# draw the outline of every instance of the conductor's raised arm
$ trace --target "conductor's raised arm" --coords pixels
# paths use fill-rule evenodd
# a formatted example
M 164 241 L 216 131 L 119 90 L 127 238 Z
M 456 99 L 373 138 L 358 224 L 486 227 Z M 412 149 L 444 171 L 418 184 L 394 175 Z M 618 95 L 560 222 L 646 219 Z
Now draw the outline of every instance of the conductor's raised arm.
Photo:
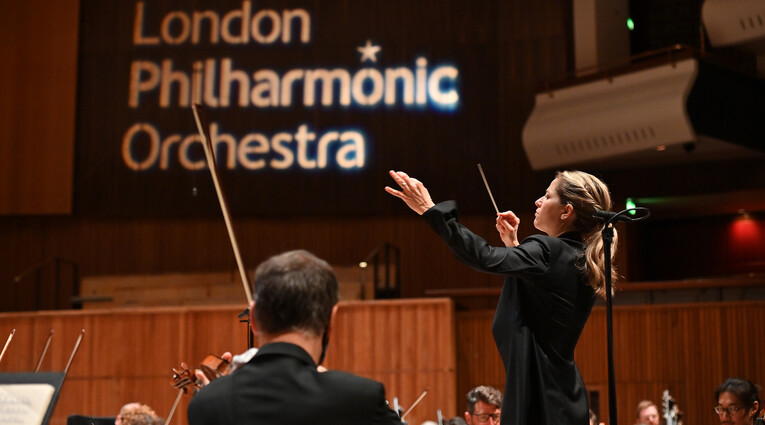
M 418 180 L 409 176 L 404 171 L 396 171 L 390 170 L 389 174 L 402 190 L 397 190 L 387 186 L 385 188 L 386 192 L 401 199 L 414 211 L 420 215 L 435 205 L 426 187 Z

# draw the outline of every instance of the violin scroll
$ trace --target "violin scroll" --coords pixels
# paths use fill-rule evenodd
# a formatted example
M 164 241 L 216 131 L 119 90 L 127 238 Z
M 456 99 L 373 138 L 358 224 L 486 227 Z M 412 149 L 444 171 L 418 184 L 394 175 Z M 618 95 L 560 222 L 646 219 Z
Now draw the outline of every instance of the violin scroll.
M 201 363 L 197 371 L 192 372 L 185 362 L 181 362 L 181 366 L 180 371 L 172 367 L 173 377 L 171 381 L 171 386 L 182 391 L 187 394 L 193 394 L 211 381 L 218 378 L 230 374 L 230 363 L 227 359 L 213 355 L 208 355 Z

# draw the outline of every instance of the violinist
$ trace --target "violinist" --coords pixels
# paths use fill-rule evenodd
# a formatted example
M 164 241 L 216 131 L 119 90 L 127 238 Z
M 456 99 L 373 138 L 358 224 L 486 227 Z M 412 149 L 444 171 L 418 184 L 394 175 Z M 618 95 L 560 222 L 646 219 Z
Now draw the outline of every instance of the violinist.
M 255 355 L 235 372 L 212 381 L 201 389 L 192 399 L 188 408 L 189 425 L 224 425 L 240 423 L 256 423 L 264 425 L 353 424 L 378 424 L 401 425 L 398 415 L 386 405 L 384 385 L 378 382 L 339 371 L 320 372 L 316 366 L 322 363 L 335 317 L 339 298 L 337 278 L 329 264 L 306 251 L 298 250 L 271 257 L 256 269 L 253 293 L 253 301 L 250 305 L 250 324 L 257 337 L 259 349 Z

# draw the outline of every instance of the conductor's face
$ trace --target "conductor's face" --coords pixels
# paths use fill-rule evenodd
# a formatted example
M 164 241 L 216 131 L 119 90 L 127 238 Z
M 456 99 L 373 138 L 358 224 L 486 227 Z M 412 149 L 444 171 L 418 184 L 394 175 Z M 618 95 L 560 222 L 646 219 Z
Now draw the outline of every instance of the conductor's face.
M 542 231 L 551 236 L 557 236 L 564 232 L 565 223 L 562 217 L 566 210 L 565 205 L 561 205 L 561 201 L 556 191 L 558 179 L 554 179 L 551 183 L 544 195 L 535 202 L 537 208 L 535 214 L 534 225 L 538 230 Z

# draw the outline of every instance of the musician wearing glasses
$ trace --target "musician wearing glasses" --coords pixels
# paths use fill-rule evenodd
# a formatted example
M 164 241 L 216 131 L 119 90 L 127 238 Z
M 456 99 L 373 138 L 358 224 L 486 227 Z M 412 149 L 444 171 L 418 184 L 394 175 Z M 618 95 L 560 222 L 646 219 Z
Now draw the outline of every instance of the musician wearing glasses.
M 502 395 L 500 391 L 490 386 L 479 386 L 467 393 L 466 400 L 466 405 L 465 420 L 468 425 L 492 425 L 499 424 L 502 406 Z
M 755 419 L 759 416 L 760 410 L 760 404 L 758 387 L 749 380 L 738 378 L 729 378 L 719 386 L 715 394 L 717 404 L 713 410 L 718 414 L 721 425 L 751 425 L 755 423 Z

